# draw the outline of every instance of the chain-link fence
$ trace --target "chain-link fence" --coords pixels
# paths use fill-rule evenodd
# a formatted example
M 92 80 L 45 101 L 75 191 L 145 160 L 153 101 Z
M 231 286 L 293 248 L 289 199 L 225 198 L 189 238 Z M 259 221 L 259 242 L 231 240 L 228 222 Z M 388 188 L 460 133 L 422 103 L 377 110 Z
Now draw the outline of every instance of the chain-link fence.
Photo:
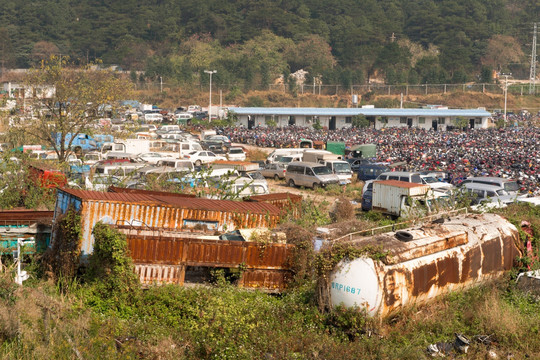
M 252 90 L 267 90 L 287 93 L 325 95 L 349 95 L 353 94 L 362 95 L 368 94 L 379 95 L 396 95 L 413 96 L 454 93 L 465 93 L 469 92 L 495 94 L 504 94 L 504 84 L 432 84 L 410 85 L 386 85 L 382 84 L 356 85 L 349 86 L 321 84 L 311 85 L 305 84 L 292 87 L 285 84 L 272 84 L 264 88 L 255 88 Z M 178 85 L 156 82 L 140 82 L 136 84 L 136 89 L 158 92 L 169 91 L 179 86 Z M 529 95 L 529 84 L 508 84 L 508 93 L 517 96 Z M 234 84 L 218 84 L 213 85 L 213 91 L 218 95 L 220 90 L 226 92 L 234 88 L 243 88 L 242 86 Z M 203 91 L 208 91 L 208 85 L 193 84 L 188 87 L 197 88 Z M 534 90 L 534 95 L 540 95 L 540 90 L 538 85 Z

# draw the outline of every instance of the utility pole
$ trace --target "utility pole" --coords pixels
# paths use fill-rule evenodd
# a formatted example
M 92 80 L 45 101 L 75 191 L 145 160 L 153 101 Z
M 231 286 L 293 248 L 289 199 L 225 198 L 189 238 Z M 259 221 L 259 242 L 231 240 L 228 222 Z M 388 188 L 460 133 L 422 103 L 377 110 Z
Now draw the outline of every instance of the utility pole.
M 529 94 L 534 94 L 535 92 L 536 69 L 536 60 L 537 28 L 537 23 L 534 23 L 533 32 L 533 38 L 532 51 L 531 58 L 530 73 Z

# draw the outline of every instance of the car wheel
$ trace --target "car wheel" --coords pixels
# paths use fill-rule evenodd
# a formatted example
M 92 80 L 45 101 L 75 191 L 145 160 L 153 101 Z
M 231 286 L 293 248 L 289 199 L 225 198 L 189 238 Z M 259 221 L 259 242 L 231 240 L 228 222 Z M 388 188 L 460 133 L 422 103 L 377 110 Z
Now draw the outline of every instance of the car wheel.
M 295 187 L 295 184 L 293 180 L 291 179 L 289 179 L 288 183 L 289 187 Z
M 274 176 L 274 180 L 277 181 L 279 181 L 280 178 L 279 177 L 276 173 Z
M 319 183 L 314 183 L 312 187 L 314 190 L 317 189 L 319 189 L 321 187 Z
M 195 163 L 195 166 L 201 166 L 202 164 L 201 160 L 197 160 Z

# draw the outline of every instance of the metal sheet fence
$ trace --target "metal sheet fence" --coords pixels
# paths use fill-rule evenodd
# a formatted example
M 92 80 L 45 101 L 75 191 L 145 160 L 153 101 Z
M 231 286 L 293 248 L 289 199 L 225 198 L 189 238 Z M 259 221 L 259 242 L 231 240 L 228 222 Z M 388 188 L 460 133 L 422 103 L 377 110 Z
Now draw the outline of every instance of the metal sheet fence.
M 131 256 L 136 266 L 136 271 L 142 283 L 184 283 L 185 271 L 187 266 L 201 267 L 240 268 L 245 270 L 239 282 L 240 286 L 255 287 L 274 290 L 284 288 L 286 276 L 289 272 L 288 263 L 288 256 L 293 245 L 285 244 L 232 241 L 160 236 L 150 236 L 127 234 L 127 241 Z

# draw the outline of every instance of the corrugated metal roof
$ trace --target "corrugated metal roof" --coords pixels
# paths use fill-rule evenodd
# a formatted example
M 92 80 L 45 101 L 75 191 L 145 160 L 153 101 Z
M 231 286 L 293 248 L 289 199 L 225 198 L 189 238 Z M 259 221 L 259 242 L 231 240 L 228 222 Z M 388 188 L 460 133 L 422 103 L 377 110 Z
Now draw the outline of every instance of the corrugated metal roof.
M 273 194 L 260 195 L 252 196 L 250 197 L 250 201 L 255 202 L 260 202 L 278 200 L 283 200 L 290 199 L 293 201 L 300 201 L 303 197 L 300 195 L 288 193 L 271 193 Z
M 155 199 L 150 196 L 151 195 L 132 193 L 117 193 L 96 191 L 73 189 L 63 188 L 59 190 L 69 194 L 70 194 L 83 200 L 95 200 L 129 202 L 147 202 L 156 203 Z
M 412 183 L 396 180 L 380 180 L 375 182 L 379 183 L 383 183 L 382 184 L 394 186 L 404 188 L 426 187 L 430 187 L 429 186 L 424 184 Z
M 247 213 L 247 212 L 261 214 L 279 215 L 279 209 L 272 204 L 251 202 L 246 202 L 226 200 L 218 200 L 195 198 L 190 198 L 175 196 L 175 194 L 165 194 L 161 195 L 157 194 L 123 193 L 114 193 L 63 188 L 62 191 L 84 200 L 111 201 L 134 203 L 140 203 L 140 202 L 169 205 L 177 207 L 202 210 L 236 212 Z
M 273 205 L 265 203 L 249 202 L 226 200 L 218 200 L 195 198 L 196 199 L 188 198 L 183 198 L 164 196 L 153 196 L 158 200 L 170 205 L 178 207 L 203 210 L 233 212 L 266 214 L 275 215 L 279 215 L 279 209 Z
M 197 196 L 193 194 L 173 193 L 169 192 L 157 191 L 138 189 L 122 188 L 123 187 L 110 186 L 108 190 L 109 192 L 116 193 L 124 193 L 133 194 L 150 195 L 148 196 L 157 195 L 161 195 L 181 197 L 188 198 L 194 198 Z
M 410 116 L 443 117 L 455 116 L 476 117 L 490 117 L 491 113 L 482 109 L 407 109 L 385 108 L 304 108 L 274 107 L 240 107 L 236 108 L 230 108 L 229 110 L 239 115 L 285 115 L 300 116 L 304 115 L 309 116 L 354 116 L 358 115 L 373 116 L 387 116 L 391 117 Z

